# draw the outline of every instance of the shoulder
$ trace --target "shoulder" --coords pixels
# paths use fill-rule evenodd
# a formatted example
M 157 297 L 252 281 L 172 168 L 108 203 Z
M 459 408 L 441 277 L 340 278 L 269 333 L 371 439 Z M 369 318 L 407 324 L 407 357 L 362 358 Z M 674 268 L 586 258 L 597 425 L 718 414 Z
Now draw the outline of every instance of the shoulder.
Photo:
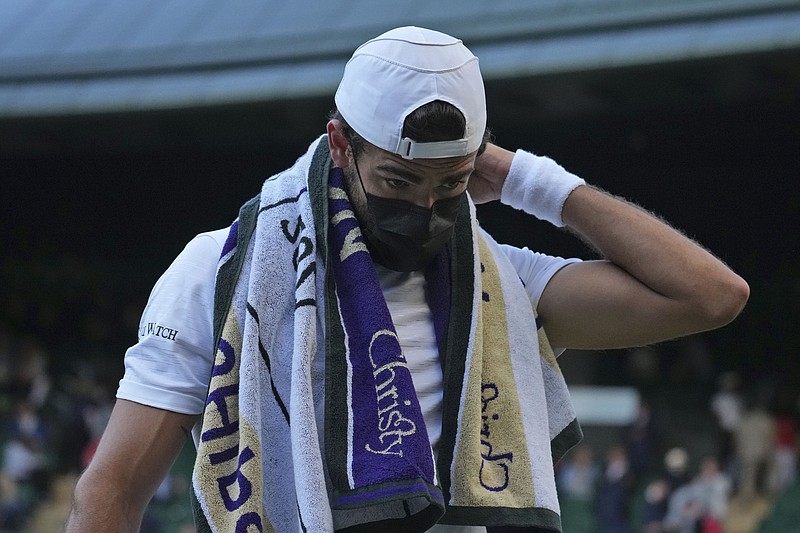
M 213 292 L 219 258 L 228 233 L 228 228 L 198 234 L 189 241 L 159 278 L 152 290 L 145 313 L 161 307 L 174 308 L 176 301 L 194 300 L 199 301 L 204 305 L 213 300 Z
M 216 267 L 230 228 L 226 228 L 197 234 L 189 241 L 171 263 L 165 274 L 174 274 L 185 275 L 192 278 L 201 273 L 216 272 Z
M 211 256 L 218 259 L 228 235 L 230 228 L 226 228 L 205 232 L 198 234 L 189 241 L 179 256 L 196 257 L 204 257 Z
M 569 264 L 581 262 L 579 258 L 565 258 L 532 251 L 526 247 L 521 248 L 500 243 L 500 248 L 514 268 L 533 301 L 537 305 L 545 288 L 553 276 L 560 270 Z

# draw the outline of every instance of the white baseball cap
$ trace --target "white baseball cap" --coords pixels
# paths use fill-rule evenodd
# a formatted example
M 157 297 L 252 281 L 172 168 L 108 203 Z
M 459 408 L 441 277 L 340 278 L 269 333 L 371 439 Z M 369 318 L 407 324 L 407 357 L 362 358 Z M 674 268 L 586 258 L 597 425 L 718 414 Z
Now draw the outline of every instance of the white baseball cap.
M 346 64 L 344 74 L 335 96 L 337 109 L 348 124 L 369 143 L 407 159 L 463 156 L 478 150 L 482 142 L 486 125 L 486 108 L 483 82 L 477 59 L 460 40 L 436 31 L 415 27 L 401 27 L 389 31 L 361 45 Z M 414 110 L 437 99 L 453 104 L 466 118 L 465 136 L 458 140 L 422 143 L 402 136 L 404 120 Z

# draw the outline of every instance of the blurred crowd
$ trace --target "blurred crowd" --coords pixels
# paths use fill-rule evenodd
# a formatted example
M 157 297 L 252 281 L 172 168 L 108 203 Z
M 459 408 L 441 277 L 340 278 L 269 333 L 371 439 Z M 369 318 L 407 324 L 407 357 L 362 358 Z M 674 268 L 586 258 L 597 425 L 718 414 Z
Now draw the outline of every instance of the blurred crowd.
M 774 500 L 798 480 L 798 426 L 800 398 L 795 397 L 776 402 L 773 395 L 745 389 L 736 373 L 720 375 L 715 393 L 709 395 L 707 412 L 714 425 L 708 429 L 716 449 L 699 454 L 689 435 L 686 442 L 676 441 L 674 432 L 666 432 L 661 412 L 643 399 L 633 422 L 621 430 L 614 444 L 601 448 L 588 443 L 577 446 L 557 465 L 556 474 L 567 533 L 627 533 L 637 531 L 648 533 L 724 533 L 732 501 Z M 58 375 L 51 375 L 47 350 L 37 340 L 15 337 L 0 328 L 0 423 L 4 427 L 0 441 L 0 531 L 25 531 L 36 511 L 50 504 L 58 479 L 74 480 L 90 460 L 110 415 L 116 383 L 108 383 L 98 377 L 96 368 L 77 357 L 71 364 L 61 365 Z M 177 492 L 187 492 L 176 485 L 189 481 L 167 478 L 154 499 L 166 502 Z M 142 531 L 162 532 L 157 513 L 146 516 Z M 582 508 L 588 521 L 581 525 L 575 522 L 574 510 Z M 188 507 L 187 498 L 173 498 L 175 506 Z M 65 504 L 68 508 L 71 490 L 68 482 Z M 192 523 L 183 523 L 188 532 Z
M 38 506 L 49 498 L 55 480 L 62 476 L 75 476 L 85 467 L 105 427 L 112 405 L 112 396 L 105 386 L 98 382 L 91 366 L 76 361 L 72 371 L 66 375 L 52 376 L 48 370 L 49 356 L 41 343 L 34 339 L 17 338 L 0 329 L 0 422 L 3 426 L 0 450 L 0 531 L 17 531 L 22 529 Z
M 656 413 L 646 400 L 641 402 L 635 420 L 621 432 L 618 441 L 602 451 L 585 444 L 577 446 L 557 468 L 559 494 L 567 509 L 576 509 L 575 504 L 581 505 L 591 519 L 575 526 L 569 533 L 589 532 L 612 533 L 721 533 L 729 531 L 731 505 L 735 502 L 748 509 L 757 502 L 772 503 L 798 481 L 800 396 L 794 397 L 791 402 L 776 402 L 766 394 L 743 390 L 739 376 L 734 373 L 725 373 L 720 377 L 718 390 L 712 395 L 708 408 L 716 425 L 708 429 L 715 437 L 717 449 L 697 457 L 690 456 L 691 443 L 674 443 L 674 436 L 668 439 Z

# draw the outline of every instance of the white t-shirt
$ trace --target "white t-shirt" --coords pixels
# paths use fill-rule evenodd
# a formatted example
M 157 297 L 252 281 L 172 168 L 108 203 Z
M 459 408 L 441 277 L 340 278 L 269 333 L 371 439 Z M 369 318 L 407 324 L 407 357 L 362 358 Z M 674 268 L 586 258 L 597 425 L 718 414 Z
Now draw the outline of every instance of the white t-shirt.
M 154 286 L 139 325 L 138 343 L 128 349 L 125 355 L 125 371 L 117 392 L 117 398 L 185 414 L 198 414 L 203 411 L 214 356 L 213 341 L 213 321 L 214 291 L 217 262 L 228 231 L 224 229 L 200 234 L 190 241 Z M 433 449 L 437 451 L 441 430 L 442 404 L 442 376 L 431 311 L 425 299 L 425 278 L 423 272 L 399 273 L 377 266 L 380 282 L 405 356 L 408 362 Z M 547 283 L 560 268 L 577 260 L 550 256 L 506 245 L 500 246 L 516 270 L 532 300 L 537 303 Z M 463 533 L 485 531 L 485 528 L 437 526 L 443 531 Z

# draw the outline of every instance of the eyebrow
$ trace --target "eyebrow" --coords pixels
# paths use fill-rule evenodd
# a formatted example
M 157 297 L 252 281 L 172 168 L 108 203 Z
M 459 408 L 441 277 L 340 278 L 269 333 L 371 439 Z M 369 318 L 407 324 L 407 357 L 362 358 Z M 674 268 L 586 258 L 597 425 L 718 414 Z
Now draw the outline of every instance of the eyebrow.
M 390 164 L 384 163 L 376 165 L 376 170 L 400 177 L 415 184 L 418 184 L 422 182 L 422 178 L 410 171 L 402 167 L 396 167 Z M 439 178 L 439 183 L 447 183 L 464 180 L 471 174 L 474 169 L 469 169 L 468 171 L 449 174 Z

